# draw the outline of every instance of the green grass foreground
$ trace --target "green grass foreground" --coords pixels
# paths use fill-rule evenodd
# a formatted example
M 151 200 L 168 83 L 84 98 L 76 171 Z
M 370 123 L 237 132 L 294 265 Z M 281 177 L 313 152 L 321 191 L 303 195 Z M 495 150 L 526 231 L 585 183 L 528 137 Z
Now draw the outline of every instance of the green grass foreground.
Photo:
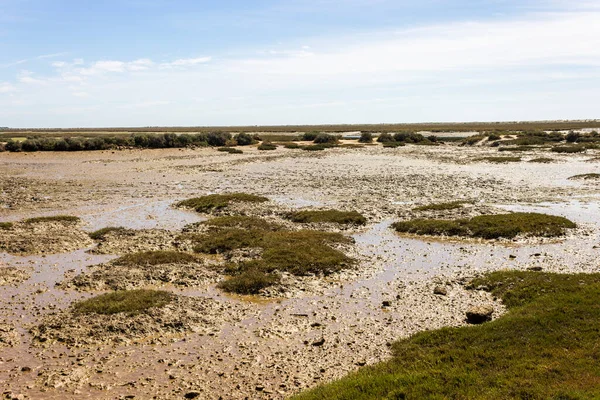
M 209 213 L 215 210 L 220 210 L 235 202 L 241 202 L 256 203 L 265 202 L 269 200 L 268 198 L 251 194 L 241 193 L 230 193 L 228 194 L 213 194 L 190 199 L 178 202 L 174 205 L 177 207 L 191 208 L 200 213 Z
M 478 326 L 448 328 L 416 334 L 412 337 L 392 344 L 393 356 L 391 360 L 362 369 L 342 379 L 297 396 L 294 400 L 331 399 L 357 400 L 370 399 L 557 399 L 567 400 L 600 398 L 600 274 L 578 274 L 568 275 L 533 272 L 500 271 L 490 274 L 473 282 L 474 286 L 485 285 L 508 306 L 508 312 L 497 320 Z
M 483 215 L 467 219 L 446 220 L 436 219 L 417 219 L 406 221 L 401 221 L 393 224 L 392 228 L 399 232 L 423 235 L 440 235 L 474 237 L 487 239 L 508 238 L 513 238 L 519 235 L 549 237 L 554 237 L 563 235 L 566 229 L 571 229 L 576 227 L 575 223 L 563 217 L 536 213 L 528 213 L 516 212 L 516 213 L 493 215 Z
M 73 308 L 76 313 L 90 314 L 92 313 L 110 315 L 120 313 L 126 313 L 132 315 L 138 314 L 155 307 L 162 307 L 171 302 L 174 297 L 171 293 L 165 291 L 149 290 L 132 290 L 128 291 L 119 291 L 103 294 L 74 304 Z

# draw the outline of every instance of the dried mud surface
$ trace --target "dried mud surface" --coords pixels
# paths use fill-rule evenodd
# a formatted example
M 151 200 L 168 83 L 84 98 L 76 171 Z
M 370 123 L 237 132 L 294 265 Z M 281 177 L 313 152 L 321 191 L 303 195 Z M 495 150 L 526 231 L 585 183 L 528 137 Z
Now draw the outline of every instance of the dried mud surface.
M 246 147 L 241 155 L 224 154 L 212 149 L 182 150 L 128 150 L 115 152 L 0 154 L 0 221 L 16 222 L 11 230 L 0 230 L 0 381 L 8 398 L 53 399 L 89 398 L 100 399 L 139 398 L 183 399 L 186 394 L 204 399 L 281 399 L 388 357 L 390 342 L 423 330 L 466 324 L 465 313 L 472 305 L 493 305 L 496 318 L 505 308 L 483 290 L 468 290 L 465 285 L 475 275 L 498 269 L 540 269 L 557 272 L 599 272 L 600 188 L 595 181 L 569 181 L 569 176 L 600 172 L 597 151 L 589 150 L 584 154 L 562 155 L 540 150 L 524 153 L 521 163 L 495 164 L 475 160 L 499 154 L 494 148 L 445 146 L 409 146 L 393 149 L 371 146 L 358 149 L 340 148 L 312 153 L 281 148 L 267 153 Z M 205 226 L 197 223 L 211 217 L 170 207 L 175 202 L 202 194 L 246 191 L 272 200 L 261 204 L 236 204 L 221 213 L 259 216 L 293 229 L 307 228 L 341 232 L 354 238 L 355 243 L 341 249 L 359 262 L 354 268 L 325 277 L 283 276 L 281 284 L 256 297 L 226 295 L 214 286 L 224 276 L 216 267 L 225 261 L 256 257 L 256 250 L 248 249 L 199 259 L 198 263 L 120 268 L 113 260 L 118 256 L 138 251 L 165 250 L 191 251 L 191 244 L 180 237 L 181 232 L 202 232 Z M 405 236 L 396 235 L 389 227 L 395 220 L 415 218 L 461 218 L 509 211 L 532 211 L 564 216 L 578 223 L 578 228 L 557 239 L 520 238 L 494 241 Z M 171 290 L 179 299 L 168 307 L 133 317 L 121 315 L 91 317 L 72 313 L 71 303 L 113 289 L 143 288 Z M 296 225 L 280 217 L 297 208 L 357 210 L 369 218 L 366 226 L 347 229 L 333 224 Z M 59 214 L 76 215 L 83 221 L 78 225 L 41 224 L 32 229 L 18 222 L 26 218 Z M 447 211 L 414 211 L 415 206 L 459 200 L 468 202 L 461 208 Z M 85 233 L 111 225 L 131 229 L 93 242 Z M 546 156 L 557 161 L 546 165 L 527 161 Z

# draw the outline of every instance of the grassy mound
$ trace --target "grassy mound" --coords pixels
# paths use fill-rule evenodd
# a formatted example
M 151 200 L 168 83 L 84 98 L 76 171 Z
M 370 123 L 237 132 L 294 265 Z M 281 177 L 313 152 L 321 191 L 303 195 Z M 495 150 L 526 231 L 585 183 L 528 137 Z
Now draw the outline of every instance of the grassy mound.
M 133 231 L 123 227 L 106 227 L 90 233 L 89 235 L 91 239 L 96 240 L 104 240 L 109 233 L 119 234 L 123 235 L 124 234 L 129 234 Z
M 227 292 L 247 295 L 260 293 L 258 292 L 263 289 L 278 283 L 280 279 L 278 275 L 266 273 L 255 270 L 248 270 L 238 275 L 219 283 L 217 286 Z
M 257 148 L 259 149 L 257 150 L 265 151 L 276 150 L 277 148 L 278 147 L 274 144 L 270 142 L 262 142 Z
M 417 207 L 412 210 L 416 211 L 438 211 L 451 210 L 461 208 L 467 202 L 463 201 L 453 201 L 455 202 L 438 203 L 430 204 L 422 206 Z
M 537 158 L 529 160 L 530 163 L 553 163 L 555 160 L 551 158 L 543 157 L 539 157 L 541 158 Z
M 600 174 L 596 173 L 590 173 L 588 174 L 582 174 L 573 176 L 568 179 L 570 180 L 583 180 L 600 179 Z
M 0 222 L 0 230 L 9 230 L 13 228 L 13 223 L 9 222 Z
M 148 252 L 143 252 L 128 254 L 118 258 L 113 261 L 116 265 L 130 266 L 141 265 L 156 265 L 182 263 L 190 263 L 197 262 L 197 259 L 192 254 L 173 251 L 150 251 Z
M 132 290 L 128 291 L 119 291 L 100 295 L 74 304 L 73 308 L 76 313 L 92 314 L 91 313 L 111 315 L 111 314 L 124 313 L 132 315 L 138 314 L 155 307 L 162 307 L 169 303 L 174 297 L 171 293 L 165 291 L 147 290 Z
M 216 217 L 202 223 L 205 225 L 221 228 L 234 228 L 250 230 L 265 230 L 265 231 L 282 229 L 282 227 L 276 223 L 272 223 L 258 217 L 244 216 L 223 216 L 221 217 Z
M 393 345 L 393 358 L 389 361 L 365 368 L 340 380 L 295 397 L 296 400 L 322 399 L 358 400 L 369 399 L 583 399 L 600 398 L 600 349 L 597 345 L 597 336 L 600 329 L 600 274 L 587 275 L 583 274 L 567 275 L 512 271 L 491 273 L 475 283 L 492 288 L 493 294 L 501 298 L 509 309 L 507 315 L 483 325 L 423 332 Z
M 557 153 L 580 153 L 585 151 L 587 147 L 580 145 L 574 145 L 572 146 L 558 146 L 551 148 L 551 151 Z
M 241 149 L 237 149 L 232 147 L 220 147 L 216 149 L 221 152 L 226 152 L 232 154 L 243 154 L 243 152 Z
M 286 217 L 293 222 L 300 223 L 330 223 L 347 224 L 364 225 L 367 221 L 363 215 L 355 211 L 341 211 L 330 209 L 332 210 L 301 211 L 293 212 L 286 215 Z
M 503 163 L 518 162 L 522 161 L 520 157 L 502 157 L 490 156 L 488 157 L 484 157 L 475 159 L 475 161 L 489 162 L 492 163 Z
M 568 228 L 576 228 L 575 224 L 566 218 L 538 213 L 510 213 L 512 214 L 484 215 L 466 219 L 449 220 L 427 219 L 419 219 L 397 222 L 391 226 L 398 232 L 411 233 L 422 235 L 441 235 L 475 237 L 487 239 L 506 238 L 513 238 L 518 235 L 553 237 L 563 235 Z
M 225 208 L 233 202 L 264 202 L 268 201 L 268 198 L 251 194 L 241 193 L 231 193 L 229 194 L 214 194 L 186 200 L 176 203 L 177 207 L 191 208 L 198 212 L 206 213 Z
M 76 217 L 77 216 L 57 215 L 59 216 L 38 217 L 26 219 L 24 222 L 29 224 L 38 223 L 51 222 L 72 223 L 76 223 L 80 221 L 80 218 Z
M 329 274 L 350 266 L 354 261 L 331 245 L 342 243 L 349 243 L 353 240 L 341 234 L 311 230 L 287 231 L 278 226 L 274 227 L 266 221 L 262 224 L 247 217 L 232 217 L 232 219 L 221 219 L 213 229 L 205 234 L 194 235 L 192 239 L 195 243 L 194 251 L 211 254 L 246 248 L 262 248 L 261 258 L 232 264 L 226 266 L 226 272 L 234 277 L 222 283 L 220 287 L 225 290 L 244 294 L 257 293 L 263 288 L 278 282 L 277 271 L 286 272 L 299 276 L 311 274 Z

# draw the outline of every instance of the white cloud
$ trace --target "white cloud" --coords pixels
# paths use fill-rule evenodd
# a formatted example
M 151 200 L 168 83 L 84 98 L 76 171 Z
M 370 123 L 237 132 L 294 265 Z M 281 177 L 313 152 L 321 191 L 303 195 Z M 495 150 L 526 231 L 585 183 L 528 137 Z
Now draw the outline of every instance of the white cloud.
M 177 67 L 186 67 L 209 63 L 212 59 L 212 57 L 197 57 L 199 58 L 194 58 L 180 59 L 170 62 L 160 64 L 161 68 L 165 69 Z
M 42 79 L 38 79 L 33 77 L 33 73 L 27 70 L 21 70 L 19 74 L 18 80 L 22 83 L 27 84 L 42 85 L 46 84 L 46 81 Z
M 0 94 L 3 93 L 8 93 L 16 91 L 16 88 L 11 84 L 7 82 L 0 82 Z

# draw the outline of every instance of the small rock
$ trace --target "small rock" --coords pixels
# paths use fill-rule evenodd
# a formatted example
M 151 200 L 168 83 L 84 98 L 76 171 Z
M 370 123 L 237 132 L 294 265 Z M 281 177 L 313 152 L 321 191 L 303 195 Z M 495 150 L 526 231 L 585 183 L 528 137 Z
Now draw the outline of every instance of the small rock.
M 382 307 L 390 307 L 391 305 L 391 301 L 387 300 L 383 300 L 385 301 L 382 301 Z
M 26 366 L 25 366 L 21 368 L 21 371 L 24 372 L 31 372 L 32 369 L 30 367 Z
M 437 295 L 447 296 L 447 290 L 446 288 L 441 286 L 437 286 L 436 288 L 435 286 L 433 293 Z
M 515 255 L 511 254 L 510 256 L 509 254 L 509 259 L 515 259 L 518 257 Z
M 487 321 L 491 320 L 492 316 L 494 310 L 492 306 L 488 305 L 484 305 L 482 306 L 475 306 L 470 308 L 466 313 L 467 321 L 472 324 L 480 324 Z
M 312 346 L 321 346 L 325 343 L 325 339 L 323 338 L 320 339 L 312 343 Z
M 184 395 L 184 398 L 189 399 L 194 399 L 200 396 L 200 394 L 199 392 L 191 391 L 193 392 L 189 392 Z

